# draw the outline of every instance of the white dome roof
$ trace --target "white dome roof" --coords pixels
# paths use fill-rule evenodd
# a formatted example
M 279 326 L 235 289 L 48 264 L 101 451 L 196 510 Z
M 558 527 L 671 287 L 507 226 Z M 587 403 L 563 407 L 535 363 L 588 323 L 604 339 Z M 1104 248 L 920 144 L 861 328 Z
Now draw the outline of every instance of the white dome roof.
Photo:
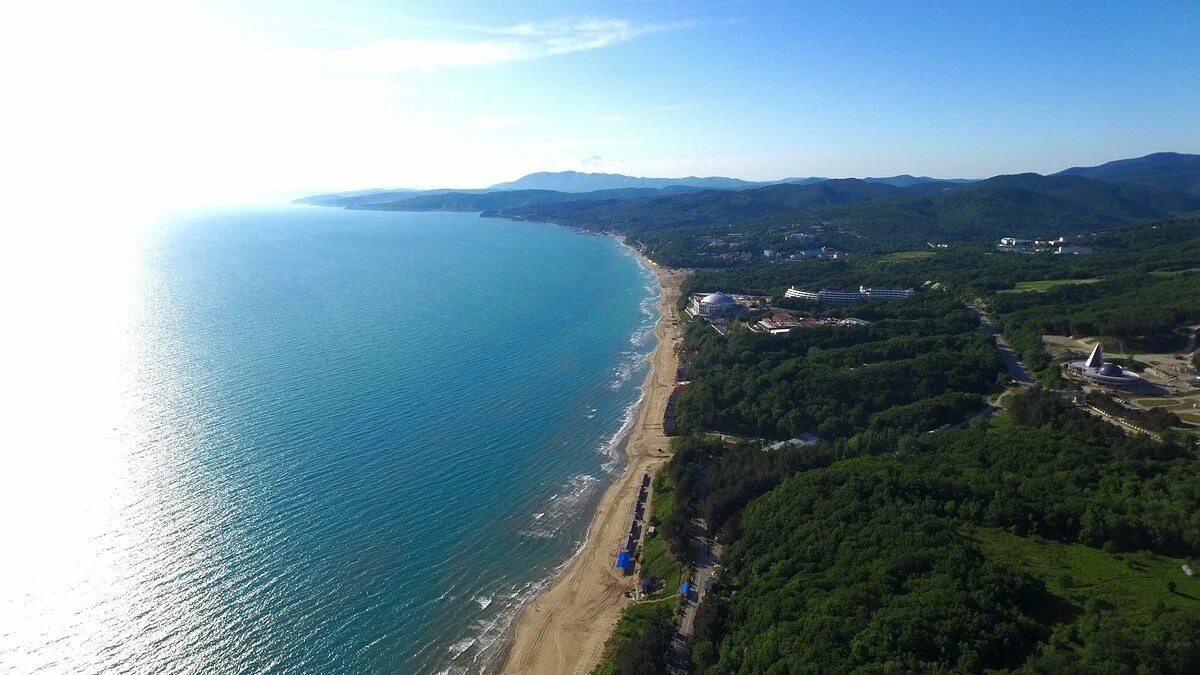
M 730 295 L 718 292 L 707 295 L 701 300 L 702 304 L 719 305 L 724 305 L 736 303 L 735 299 Z

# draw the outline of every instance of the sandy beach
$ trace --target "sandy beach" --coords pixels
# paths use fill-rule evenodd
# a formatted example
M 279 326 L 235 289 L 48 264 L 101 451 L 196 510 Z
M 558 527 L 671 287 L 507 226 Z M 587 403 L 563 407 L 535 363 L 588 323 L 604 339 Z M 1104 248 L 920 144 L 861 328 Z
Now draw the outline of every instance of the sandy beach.
M 660 300 L 661 317 L 656 326 L 657 346 L 648 358 L 650 369 L 643 387 L 644 396 L 633 427 L 624 446 L 628 461 L 625 471 L 603 496 L 591 523 L 586 544 L 555 583 L 523 610 L 516 623 L 515 638 L 502 671 L 509 674 L 557 675 L 592 672 L 603 654 L 604 646 L 627 602 L 624 592 L 634 584 L 634 578 L 622 575 L 614 566 L 643 473 L 654 473 L 669 457 L 669 439 L 663 434 L 662 421 L 668 398 L 674 386 L 678 363 L 676 349 L 682 337 L 682 324 L 677 320 L 676 305 L 687 272 L 660 267 L 643 258 L 643 262 L 655 272 L 663 294 Z

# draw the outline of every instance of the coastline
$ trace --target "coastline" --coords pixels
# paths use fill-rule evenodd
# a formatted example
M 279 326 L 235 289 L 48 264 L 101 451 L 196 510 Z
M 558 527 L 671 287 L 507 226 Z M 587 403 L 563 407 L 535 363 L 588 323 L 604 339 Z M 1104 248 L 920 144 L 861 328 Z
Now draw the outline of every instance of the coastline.
M 655 274 L 661 293 L 659 300 L 660 316 L 654 328 L 657 343 L 647 358 L 651 366 L 642 387 L 642 395 L 633 426 L 621 445 L 628 461 L 621 475 L 606 491 L 592 517 L 584 544 L 550 586 L 523 607 L 516 620 L 512 642 L 505 655 L 502 672 L 541 675 L 591 672 L 599 662 L 609 637 L 628 601 L 623 594 L 635 581 L 617 571 L 614 564 L 643 473 L 654 473 L 670 457 L 669 440 L 662 432 L 662 421 L 668 398 L 674 386 L 678 363 L 676 350 L 683 333 L 675 312 L 686 271 L 660 267 L 623 242 Z

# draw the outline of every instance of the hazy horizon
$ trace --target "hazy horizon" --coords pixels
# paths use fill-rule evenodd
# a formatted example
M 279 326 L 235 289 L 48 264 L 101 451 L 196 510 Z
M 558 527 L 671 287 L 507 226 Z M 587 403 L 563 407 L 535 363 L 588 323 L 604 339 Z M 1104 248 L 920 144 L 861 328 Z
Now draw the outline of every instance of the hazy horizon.
M 653 176 L 622 173 L 618 171 L 583 171 L 575 169 L 533 171 L 516 177 L 484 185 L 441 186 L 415 188 L 407 185 L 363 186 L 328 192 L 347 192 L 377 190 L 409 190 L 418 191 L 434 189 L 461 189 L 465 190 L 488 189 L 496 185 L 511 183 L 530 176 L 540 174 L 577 173 L 585 175 L 603 175 L 622 176 L 639 180 L 667 179 L 671 180 L 725 178 L 744 180 L 750 182 L 768 183 L 776 181 L 799 180 L 816 178 L 832 180 L 878 178 L 886 178 L 906 175 L 910 176 L 946 180 L 967 180 L 976 181 L 1006 174 L 994 174 L 975 176 L 948 176 L 926 174 L 908 171 L 888 175 L 880 174 L 870 174 L 834 176 L 828 175 L 790 175 L 767 178 L 750 179 L 735 175 L 710 175 L 688 174 L 668 176 Z M 1179 153 L 1173 150 L 1161 150 L 1134 157 L 1117 157 L 1095 163 L 1100 165 L 1108 162 L 1139 158 L 1156 154 L 1194 154 L 1192 153 Z M 1071 164 L 1056 170 L 1048 170 L 1040 173 L 1047 175 L 1085 165 Z M 1010 174 L 1030 173 L 1028 171 L 1015 171 Z M 322 191 L 316 191 L 302 194 L 316 194 Z

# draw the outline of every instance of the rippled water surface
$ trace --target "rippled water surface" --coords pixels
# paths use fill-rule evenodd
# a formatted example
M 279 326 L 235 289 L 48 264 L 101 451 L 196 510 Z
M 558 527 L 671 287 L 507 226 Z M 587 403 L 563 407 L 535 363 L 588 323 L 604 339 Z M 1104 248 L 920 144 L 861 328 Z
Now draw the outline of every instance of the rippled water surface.
M 0 668 L 21 672 L 305 672 L 322 673 L 475 671 L 488 666 L 516 609 L 583 540 L 588 513 L 619 466 L 607 452 L 638 396 L 655 313 L 653 279 L 616 241 L 548 226 L 478 218 L 474 214 L 352 212 L 304 206 L 212 211 L 173 219 L 145 233 L 131 253 L 96 277 L 124 274 L 120 293 L 87 298 L 77 311 L 96 317 L 53 345 L 74 373 L 29 402 L 30 409 L 55 410 L 36 447 L 9 449 L 4 456 L 6 557 L 0 581 Z

